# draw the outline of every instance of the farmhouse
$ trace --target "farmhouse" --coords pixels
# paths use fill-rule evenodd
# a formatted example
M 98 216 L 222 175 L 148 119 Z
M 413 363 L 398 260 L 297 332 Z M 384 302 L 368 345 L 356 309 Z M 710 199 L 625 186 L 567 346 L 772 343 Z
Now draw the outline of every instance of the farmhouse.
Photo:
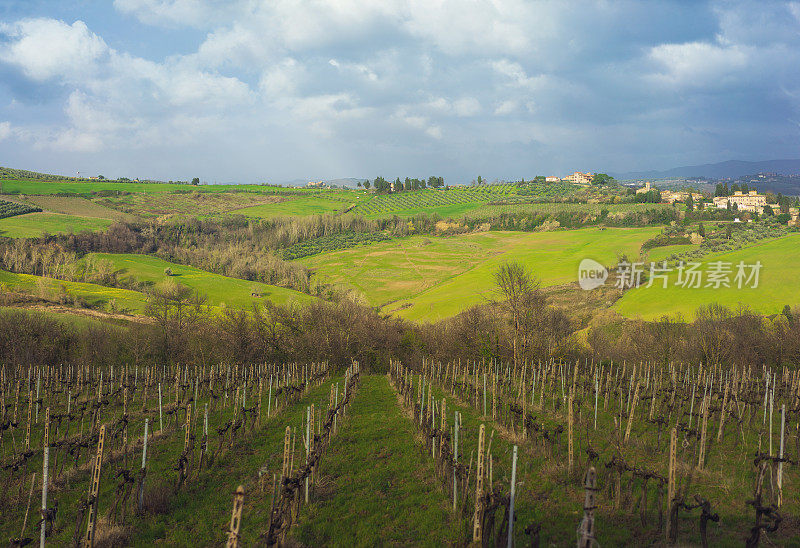
M 756 212 L 761 213 L 766 203 L 766 199 L 765 195 L 758 194 L 755 190 L 745 194 L 740 191 L 735 191 L 732 196 L 725 196 L 713 197 L 714 205 L 718 208 L 727 208 L 728 202 L 732 205 L 736 203 L 739 210 Z
M 547 176 L 544 180 L 548 183 L 553 183 L 558 182 L 562 179 L 560 177 L 554 176 Z
M 590 184 L 594 174 L 588 172 L 586 173 L 578 172 L 574 172 L 574 173 L 566 177 L 565 180 L 579 185 L 586 185 Z
M 662 202 L 668 203 L 672 203 L 680 201 L 682 202 L 688 200 L 690 194 L 694 202 L 698 202 L 703 200 L 702 194 L 698 193 L 690 193 L 686 191 L 681 191 L 675 192 L 666 190 L 661 192 L 661 198 Z

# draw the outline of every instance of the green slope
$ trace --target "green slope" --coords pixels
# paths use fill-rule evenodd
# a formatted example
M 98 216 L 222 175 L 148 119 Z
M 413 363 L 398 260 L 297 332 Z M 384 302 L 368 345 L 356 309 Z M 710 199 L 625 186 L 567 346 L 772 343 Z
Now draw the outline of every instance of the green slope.
M 740 250 L 723 253 L 710 254 L 703 258 L 701 270 L 706 271 L 710 262 L 721 261 L 734 264 L 730 278 L 732 287 L 716 289 L 712 287 L 688 288 L 676 286 L 677 272 L 670 274 L 667 288 L 663 288 L 660 282 L 650 287 L 631 288 L 616 304 L 615 309 L 625 316 L 655 319 L 665 314 L 681 314 L 687 319 L 691 319 L 698 307 L 713 303 L 734 307 L 741 303 L 760 313 L 769 314 L 780 312 L 786 304 L 800 305 L 800 252 L 800 234 L 791 234 L 781 238 L 756 244 Z M 747 287 L 737 288 L 733 282 L 736 272 L 735 265 L 742 261 L 747 265 L 760 261 L 762 265 L 758 288 Z M 701 285 L 706 286 L 705 274 Z
M 27 238 L 38 237 L 45 233 L 53 234 L 76 233 L 86 230 L 96 231 L 105 229 L 112 224 L 111 220 L 107 219 L 69 215 L 54 213 L 30 213 L 22 215 L 0 219 L 0 236 L 19 238 Z
M 223 304 L 237 308 L 249 308 L 253 302 L 267 299 L 277 304 L 306 303 L 313 299 L 308 295 L 294 290 L 261 283 L 223 276 L 188 266 L 173 263 L 148 255 L 95 253 L 92 257 L 110 261 L 115 270 L 122 270 L 121 278 L 131 278 L 140 282 L 159 283 L 168 278 L 194 289 L 207 296 L 209 304 L 218 306 Z M 165 268 L 170 268 L 173 275 L 169 278 L 165 273 Z M 250 295 L 254 290 L 263 297 L 254 297 Z
M 625 254 L 629 257 L 637 257 L 642 243 L 659 232 L 661 228 L 615 229 L 600 230 L 595 228 L 565 231 L 529 233 L 498 242 L 496 253 L 462 274 L 445 281 L 424 292 L 386 307 L 386 311 L 394 311 L 404 318 L 415 321 L 432 322 L 454 315 L 469 307 L 497 297 L 493 275 L 504 261 L 521 262 L 545 286 L 562 284 L 577 281 L 578 266 L 582 259 L 590 258 L 607 265 L 615 263 L 619 254 Z M 515 233 L 507 233 L 510 237 Z

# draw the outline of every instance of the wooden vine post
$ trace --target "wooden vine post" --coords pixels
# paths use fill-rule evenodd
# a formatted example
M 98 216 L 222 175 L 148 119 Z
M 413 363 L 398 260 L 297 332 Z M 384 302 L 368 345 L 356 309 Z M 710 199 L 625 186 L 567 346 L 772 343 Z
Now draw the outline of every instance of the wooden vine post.
M 485 443 L 485 424 L 480 424 L 479 433 L 476 475 L 476 489 L 473 532 L 473 543 L 477 543 L 481 542 L 482 536 L 482 526 L 483 510 L 482 506 L 483 484 L 485 461 L 484 447 Z
M 291 427 L 287 425 L 285 432 L 284 441 L 283 464 L 282 470 L 281 479 L 286 478 L 290 475 L 290 455 L 291 433 Z
M 92 548 L 94 544 L 95 529 L 98 511 L 98 501 L 100 474 L 103 455 L 103 451 L 105 432 L 106 426 L 102 425 L 99 431 L 97 448 L 92 472 L 90 488 L 88 499 L 88 514 L 87 529 L 83 544 L 84 548 Z
M 729 390 L 729 386 L 726 382 L 723 401 L 722 406 L 720 412 L 720 420 L 717 435 L 716 441 L 720 443 L 723 433 L 724 422 L 726 417 L 726 411 L 728 402 Z
M 704 466 L 705 454 L 707 435 L 707 427 L 710 402 L 710 396 L 706 396 L 704 400 L 703 418 L 702 421 L 701 432 L 698 461 L 698 469 L 702 470 Z
M 239 485 L 235 493 L 230 526 L 226 547 L 229 548 L 237 548 L 240 546 L 239 541 L 239 533 L 242 509 L 244 498 L 244 489 L 242 485 Z
M 570 475 L 572 474 L 574 457 L 573 432 L 573 423 L 574 419 L 573 414 L 573 398 L 571 395 L 568 401 L 568 471 Z
M 184 451 L 188 451 L 190 447 L 191 437 L 191 421 L 190 423 L 191 415 L 191 405 L 187 404 L 186 410 L 185 439 Z
M 596 471 L 594 467 L 590 467 L 587 472 L 585 480 L 585 496 L 583 509 L 584 511 L 584 516 L 578 531 L 580 538 L 578 544 L 578 548 L 592 548 L 595 538 L 594 513 L 596 506 L 595 494 L 597 490 L 596 485 Z
M 627 444 L 628 443 L 631 431 L 633 420 L 634 415 L 638 401 L 639 395 L 639 390 L 640 386 L 638 382 L 637 382 L 634 393 L 629 412 L 628 421 L 625 432 L 623 444 Z
M 32 410 L 33 400 L 31 391 L 29 391 L 29 404 L 28 408 L 27 421 L 25 443 L 25 452 L 29 451 L 30 447 L 30 436 L 31 428 Z
M 675 525 L 672 521 L 672 513 L 673 499 L 675 498 L 676 478 L 676 460 L 677 438 L 677 428 L 673 427 L 671 431 L 670 442 L 669 462 L 668 467 L 668 486 L 667 509 L 667 520 L 666 535 L 668 542 L 671 537 L 672 529 Z

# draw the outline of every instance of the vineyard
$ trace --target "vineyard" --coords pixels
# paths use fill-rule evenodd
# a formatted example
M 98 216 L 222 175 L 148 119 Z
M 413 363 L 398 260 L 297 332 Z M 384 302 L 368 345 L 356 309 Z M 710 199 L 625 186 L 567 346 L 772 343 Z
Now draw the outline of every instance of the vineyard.
M 402 192 L 385 195 L 377 195 L 368 201 L 357 206 L 352 211 L 353 213 L 368 216 L 378 216 L 457 205 L 472 204 L 480 204 L 505 197 L 516 192 L 516 185 L 512 183 L 451 188 L 447 190 L 428 189 L 411 192 Z
M 323 363 L 300 365 L 115 367 L 3 367 L 0 454 L 2 533 L 19 547 L 37 538 L 54 545 L 151 545 L 269 545 L 293 543 L 350 545 L 405 544 L 509 545 L 580 545 L 791 545 L 799 536 L 800 373 L 784 368 L 726 368 L 704 365 L 594 362 L 519 364 L 494 362 L 444 363 L 425 360 L 413 366 L 394 361 L 388 375 L 364 374 L 356 363 L 340 372 Z
M 0 200 L 0 219 L 29 213 L 42 211 L 40 208 L 24 204 L 2 200 Z

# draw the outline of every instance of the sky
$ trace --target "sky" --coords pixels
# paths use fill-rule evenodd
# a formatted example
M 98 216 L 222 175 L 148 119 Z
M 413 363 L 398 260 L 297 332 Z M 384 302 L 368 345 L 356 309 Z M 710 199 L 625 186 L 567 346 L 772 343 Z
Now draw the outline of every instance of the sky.
M 177 180 L 199 177 L 206 182 L 278 182 L 352 177 L 443 176 L 449 182 L 467 182 L 475 178 L 510 180 L 583 171 L 618 172 L 666 168 L 736 159 L 800 158 L 800 2 L 667 1 L 371 0 L 1 0 L 0 5 L 0 165 L 52 173 Z

